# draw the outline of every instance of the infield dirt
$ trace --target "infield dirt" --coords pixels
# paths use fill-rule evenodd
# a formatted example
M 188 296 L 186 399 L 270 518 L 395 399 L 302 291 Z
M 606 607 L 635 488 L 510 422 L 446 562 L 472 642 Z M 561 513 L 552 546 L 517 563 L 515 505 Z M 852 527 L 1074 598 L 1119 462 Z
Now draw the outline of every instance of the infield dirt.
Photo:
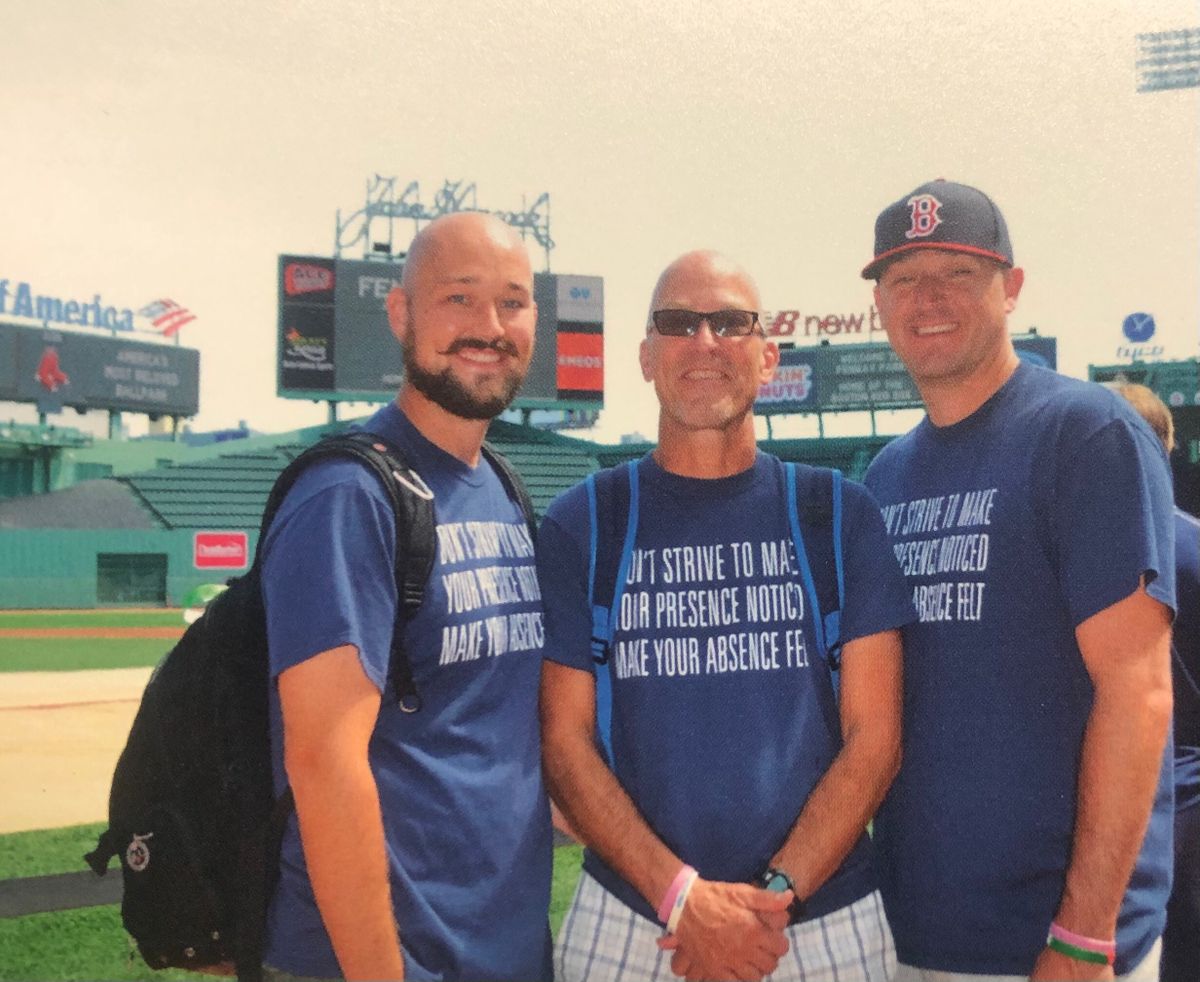
M 66 672 L 17 672 L 0 674 L 0 827 L 0 833 L 65 826 L 105 820 L 112 772 L 125 741 L 151 668 L 135 668 Z

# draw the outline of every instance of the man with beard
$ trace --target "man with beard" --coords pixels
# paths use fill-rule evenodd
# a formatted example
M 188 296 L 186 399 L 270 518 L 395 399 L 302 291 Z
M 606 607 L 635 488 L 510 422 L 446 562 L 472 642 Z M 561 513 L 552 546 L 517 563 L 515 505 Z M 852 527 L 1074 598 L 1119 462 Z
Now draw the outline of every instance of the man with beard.
M 480 449 L 490 420 L 509 404 L 526 374 L 532 353 L 536 315 L 529 258 L 517 233 L 494 217 L 460 212 L 432 222 L 414 238 L 400 284 L 387 298 L 388 321 L 403 350 L 406 376 L 395 401 L 376 412 L 363 427 L 401 451 L 433 496 L 438 546 L 422 607 L 403 627 L 403 640 L 422 703 L 419 712 L 403 712 L 387 679 L 396 606 L 395 519 L 386 491 L 366 468 L 348 459 L 317 463 L 290 490 L 265 540 L 263 578 L 272 673 L 272 736 L 277 789 L 290 784 L 297 805 L 284 837 L 280 881 L 270 908 L 265 958 L 268 978 L 536 980 L 550 978 L 548 909 L 551 857 L 549 810 L 542 784 L 536 704 L 542 639 L 540 595 L 532 583 L 533 549 L 523 512 Z M 488 622 L 520 626 L 504 633 L 484 629 Z M 513 589 L 485 591 L 484 582 L 512 583 Z
M 560 934 L 556 963 L 558 982 L 650 982 L 669 978 L 880 981 L 889 979 L 895 957 L 876 887 L 866 826 L 894 774 L 900 754 L 901 654 L 898 629 L 914 616 L 876 504 L 862 486 L 846 481 L 838 495 L 832 474 L 757 452 L 752 407 L 760 386 L 771 379 L 780 356 L 758 323 L 759 291 L 746 270 L 717 253 L 698 251 L 682 256 L 663 271 L 654 292 L 639 361 L 660 402 L 658 448 L 626 471 L 599 475 L 593 510 L 586 483 L 555 499 L 541 527 L 538 562 L 547 615 L 542 701 L 545 768 L 554 798 L 587 847 L 581 882 Z M 589 534 L 621 542 L 630 523 L 636 528 L 630 569 L 606 668 L 595 668 L 589 576 Z M 611 758 L 603 758 L 595 740 L 597 671 L 612 679 Z M 821 625 L 835 604 L 842 572 L 840 702 Z M 842 571 L 833 561 L 837 501 L 841 506 Z M 629 488 L 629 510 L 611 507 L 616 479 Z

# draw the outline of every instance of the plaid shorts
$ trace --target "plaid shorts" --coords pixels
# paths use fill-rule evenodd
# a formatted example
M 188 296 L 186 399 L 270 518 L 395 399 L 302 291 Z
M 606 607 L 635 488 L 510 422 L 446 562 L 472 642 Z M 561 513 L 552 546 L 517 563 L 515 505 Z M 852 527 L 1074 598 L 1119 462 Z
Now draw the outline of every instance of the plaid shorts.
M 671 952 L 660 951 L 655 943 L 665 931 L 658 923 L 648 920 L 611 895 L 588 872 L 583 872 L 555 945 L 556 982 L 676 982 L 670 968 Z M 768 982 L 889 982 L 896 968 L 895 951 L 879 895 L 877 891 L 826 916 L 787 928 L 789 949 Z

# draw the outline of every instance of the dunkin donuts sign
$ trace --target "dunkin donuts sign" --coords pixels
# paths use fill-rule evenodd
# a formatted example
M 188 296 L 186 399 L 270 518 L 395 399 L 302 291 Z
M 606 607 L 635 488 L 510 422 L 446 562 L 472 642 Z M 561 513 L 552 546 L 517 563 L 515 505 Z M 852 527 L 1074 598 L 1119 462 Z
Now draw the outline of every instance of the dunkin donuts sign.
M 248 534 L 243 532 L 196 532 L 194 538 L 194 566 L 198 569 L 222 569 L 239 570 L 248 567 Z

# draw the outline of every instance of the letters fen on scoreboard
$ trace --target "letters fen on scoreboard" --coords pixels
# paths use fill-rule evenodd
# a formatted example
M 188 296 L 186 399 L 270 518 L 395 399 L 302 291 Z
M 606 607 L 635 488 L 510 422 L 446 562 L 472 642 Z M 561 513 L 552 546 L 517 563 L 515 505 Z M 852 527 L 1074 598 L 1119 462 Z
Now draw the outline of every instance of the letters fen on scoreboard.
M 222 532 L 195 532 L 194 537 L 194 566 L 198 569 L 223 569 L 236 570 L 245 569 L 249 564 L 248 535 L 245 531 L 224 531 Z
M 828 345 L 782 350 L 780 363 L 772 382 L 760 388 L 754 407 L 755 414 L 764 415 L 916 408 L 922 405 L 919 394 L 900 360 L 886 343 Z M 1056 340 L 1036 335 L 1013 336 L 1014 345 L 1020 358 L 1052 369 L 1056 368 Z
M 386 402 L 393 398 L 404 376 L 400 348 L 388 327 L 385 306 L 386 295 L 400 281 L 403 265 L 398 262 L 281 255 L 278 268 L 279 319 L 278 324 L 277 392 L 281 397 L 338 401 Z M 538 305 L 535 352 L 527 377 L 513 404 L 516 408 L 601 408 L 603 400 L 603 281 L 601 277 L 535 273 L 534 297 Z

